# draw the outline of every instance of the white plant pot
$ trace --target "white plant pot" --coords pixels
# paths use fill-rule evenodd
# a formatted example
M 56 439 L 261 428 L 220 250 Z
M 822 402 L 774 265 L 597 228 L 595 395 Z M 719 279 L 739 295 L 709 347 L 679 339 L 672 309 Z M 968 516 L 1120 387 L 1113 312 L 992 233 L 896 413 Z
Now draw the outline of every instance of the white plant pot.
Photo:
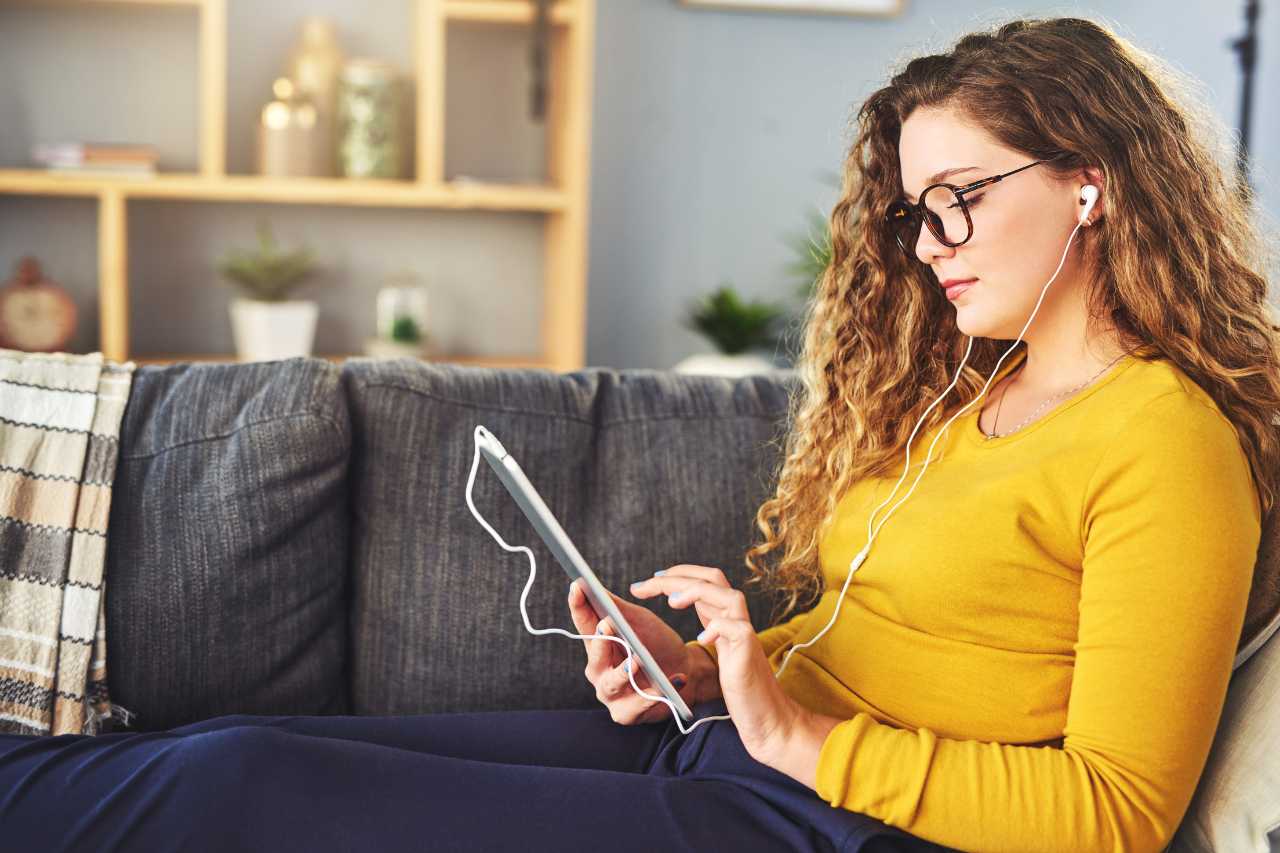
M 308 300 L 269 302 L 237 298 L 232 300 L 229 306 L 234 340 L 239 360 L 243 362 L 280 360 L 300 356 L 311 356 L 318 313 L 318 303 Z
M 765 373 L 771 373 L 778 371 L 773 362 L 759 355 L 749 353 L 736 355 L 728 355 L 717 353 L 703 353 L 690 356 L 677 363 L 673 369 L 678 373 L 712 375 L 736 377 Z

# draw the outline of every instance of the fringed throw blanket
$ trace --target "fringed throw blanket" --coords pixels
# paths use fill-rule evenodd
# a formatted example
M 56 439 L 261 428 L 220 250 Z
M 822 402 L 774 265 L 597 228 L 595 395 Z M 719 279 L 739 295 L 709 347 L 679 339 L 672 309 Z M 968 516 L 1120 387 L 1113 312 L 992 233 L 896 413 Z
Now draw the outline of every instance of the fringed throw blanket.
M 44 735 L 100 733 L 115 711 L 127 723 L 127 710 L 111 704 L 107 692 L 105 611 L 106 534 L 121 422 L 136 365 L 105 362 L 102 355 L 38 354 L 0 349 L 0 731 Z

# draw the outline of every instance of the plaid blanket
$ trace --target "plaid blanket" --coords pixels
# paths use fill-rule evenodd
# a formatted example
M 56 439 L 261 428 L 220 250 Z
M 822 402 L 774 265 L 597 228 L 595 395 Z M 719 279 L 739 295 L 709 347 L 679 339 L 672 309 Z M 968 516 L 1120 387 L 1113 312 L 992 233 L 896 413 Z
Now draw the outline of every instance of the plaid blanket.
M 0 349 L 0 731 L 40 735 L 99 734 L 116 714 L 127 724 L 129 711 L 111 704 L 107 691 L 104 572 L 108 518 L 118 450 L 118 437 L 135 365 L 105 362 L 102 355 L 38 354 Z

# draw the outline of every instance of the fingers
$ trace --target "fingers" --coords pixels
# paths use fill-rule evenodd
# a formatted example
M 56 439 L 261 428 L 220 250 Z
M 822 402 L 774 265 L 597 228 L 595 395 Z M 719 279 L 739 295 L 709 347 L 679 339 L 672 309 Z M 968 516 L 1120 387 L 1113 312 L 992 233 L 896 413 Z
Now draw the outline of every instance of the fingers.
M 664 721 L 671 713 L 667 704 L 661 700 L 648 698 L 635 691 L 628 680 L 624 662 L 605 675 L 597 686 L 597 697 L 609 710 L 613 721 L 623 724 L 632 724 Z M 643 670 L 638 668 L 635 681 L 641 690 L 652 695 L 658 695 L 660 691 L 650 683 Z M 678 690 L 686 684 L 685 673 L 676 673 L 670 677 L 673 684 Z
M 621 663 L 604 672 L 596 683 L 597 697 L 600 701 L 606 704 L 627 694 L 633 693 L 627 670 L 629 661 L 624 659 Z M 636 667 L 635 680 L 640 689 L 650 692 L 657 692 L 648 689 L 650 681 L 647 675 L 637 660 L 633 657 L 630 662 Z
M 595 634 L 598 623 L 598 617 L 586 598 L 585 594 L 581 589 L 576 580 L 570 584 L 568 596 L 568 603 L 572 620 L 577 632 L 584 635 Z
M 584 635 L 593 635 L 599 633 L 609 634 L 607 621 L 598 619 L 579 582 L 575 580 L 570 586 L 568 600 L 572 617 L 577 633 Z M 587 655 L 585 674 L 589 681 L 594 682 L 600 673 L 608 669 L 616 663 L 608 646 L 613 645 L 609 640 L 583 640 Z
M 665 702 L 640 695 L 635 689 L 654 695 L 659 693 L 635 657 L 628 659 L 626 651 L 620 643 L 603 639 L 584 640 L 587 651 L 586 677 L 595 686 L 597 699 L 608 708 L 611 717 L 616 723 L 629 725 L 664 721 L 671 711 Z M 598 619 L 578 581 L 574 581 L 570 586 L 568 601 L 574 625 L 579 634 L 616 636 L 609 618 Z M 678 691 L 687 683 L 687 674 L 675 673 L 669 677 Z M 635 688 L 631 684 L 628 669 L 629 664 L 635 666 Z M 636 606 L 614 596 L 615 601 Z
M 732 586 L 722 570 L 716 567 L 687 564 L 677 564 L 661 571 L 660 573 L 655 573 L 655 577 L 687 577 L 692 579 L 703 580 L 713 584 L 728 588 Z
M 633 696 L 619 701 L 610 706 L 611 716 L 615 722 L 627 725 L 656 723 L 665 721 L 671 718 L 673 712 L 665 703 L 646 699 L 634 693 Z
M 713 643 L 720 637 L 724 637 L 735 643 L 748 641 L 757 635 L 752 625 L 747 620 L 728 618 L 718 618 L 711 620 L 697 638 L 699 642 L 709 644 Z
M 568 603 L 573 623 L 578 633 L 583 634 L 594 634 L 598 619 L 594 611 L 589 604 L 576 579 L 570 584 L 568 596 Z
M 745 595 L 729 586 L 721 570 L 706 566 L 673 566 L 662 574 L 631 584 L 631 593 L 637 598 L 651 598 L 655 596 L 667 596 L 668 605 L 679 610 L 698 604 L 713 608 L 713 615 L 726 616 L 732 619 L 750 620 Z M 699 615 L 703 615 L 703 608 L 699 607 Z
M 629 661 L 625 659 L 616 666 L 603 673 L 596 683 L 597 698 L 603 703 L 607 704 L 623 697 L 637 695 L 629 677 L 628 668 L 629 664 L 635 667 L 635 685 L 641 690 L 654 694 L 660 693 L 659 689 L 653 684 L 647 673 L 640 664 L 638 658 L 633 656 Z M 669 674 L 669 680 L 678 692 L 687 682 L 687 675 L 682 672 Z
M 598 639 L 592 641 L 598 648 L 598 659 L 603 669 L 607 670 L 619 666 L 626 658 L 626 650 L 621 641 Z M 598 622 L 597 633 L 606 636 L 618 636 L 610 617 L 605 617 Z

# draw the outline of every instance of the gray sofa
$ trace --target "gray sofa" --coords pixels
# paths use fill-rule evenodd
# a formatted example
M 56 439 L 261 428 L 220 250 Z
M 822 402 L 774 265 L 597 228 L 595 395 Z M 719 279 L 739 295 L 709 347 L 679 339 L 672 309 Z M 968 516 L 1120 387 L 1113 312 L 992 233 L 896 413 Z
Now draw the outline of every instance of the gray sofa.
M 463 494 L 473 457 L 472 427 L 483 423 L 513 452 L 596 572 L 614 589 L 680 561 L 721 567 L 740 584 L 743 548 L 753 538 L 753 511 L 770 493 L 786 421 L 790 378 L 780 374 L 735 380 L 642 370 L 589 369 L 572 373 L 353 359 L 340 366 L 316 358 L 263 364 L 140 366 L 124 417 L 110 520 L 107 562 L 108 669 L 112 700 L 135 713 L 130 729 L 157 730 L 225 714 L 401 714 L 464 710 L 595 707 L 580 642 L 526 633 L 517 607 L 528 560 L 502 550 L 469 513 Z M 475 506 L 506 540 L 533 548 L 540 572 L 528 603 L 534 625 L 571 627 L 565 604 L 567 578 L 483 463 L 474 486 Z M 653 607 L 687 638 L 699 630 L 692 610 L 673 613 L 659 604 Z M 1277 670 L 1274 641 L 1238 672 L 1263 664 Z M 750 597 L 757 626 L 767 626 L 772 602 Z M 1199 831 L 1182 849 L 1206 849 L 1213 832 Z

